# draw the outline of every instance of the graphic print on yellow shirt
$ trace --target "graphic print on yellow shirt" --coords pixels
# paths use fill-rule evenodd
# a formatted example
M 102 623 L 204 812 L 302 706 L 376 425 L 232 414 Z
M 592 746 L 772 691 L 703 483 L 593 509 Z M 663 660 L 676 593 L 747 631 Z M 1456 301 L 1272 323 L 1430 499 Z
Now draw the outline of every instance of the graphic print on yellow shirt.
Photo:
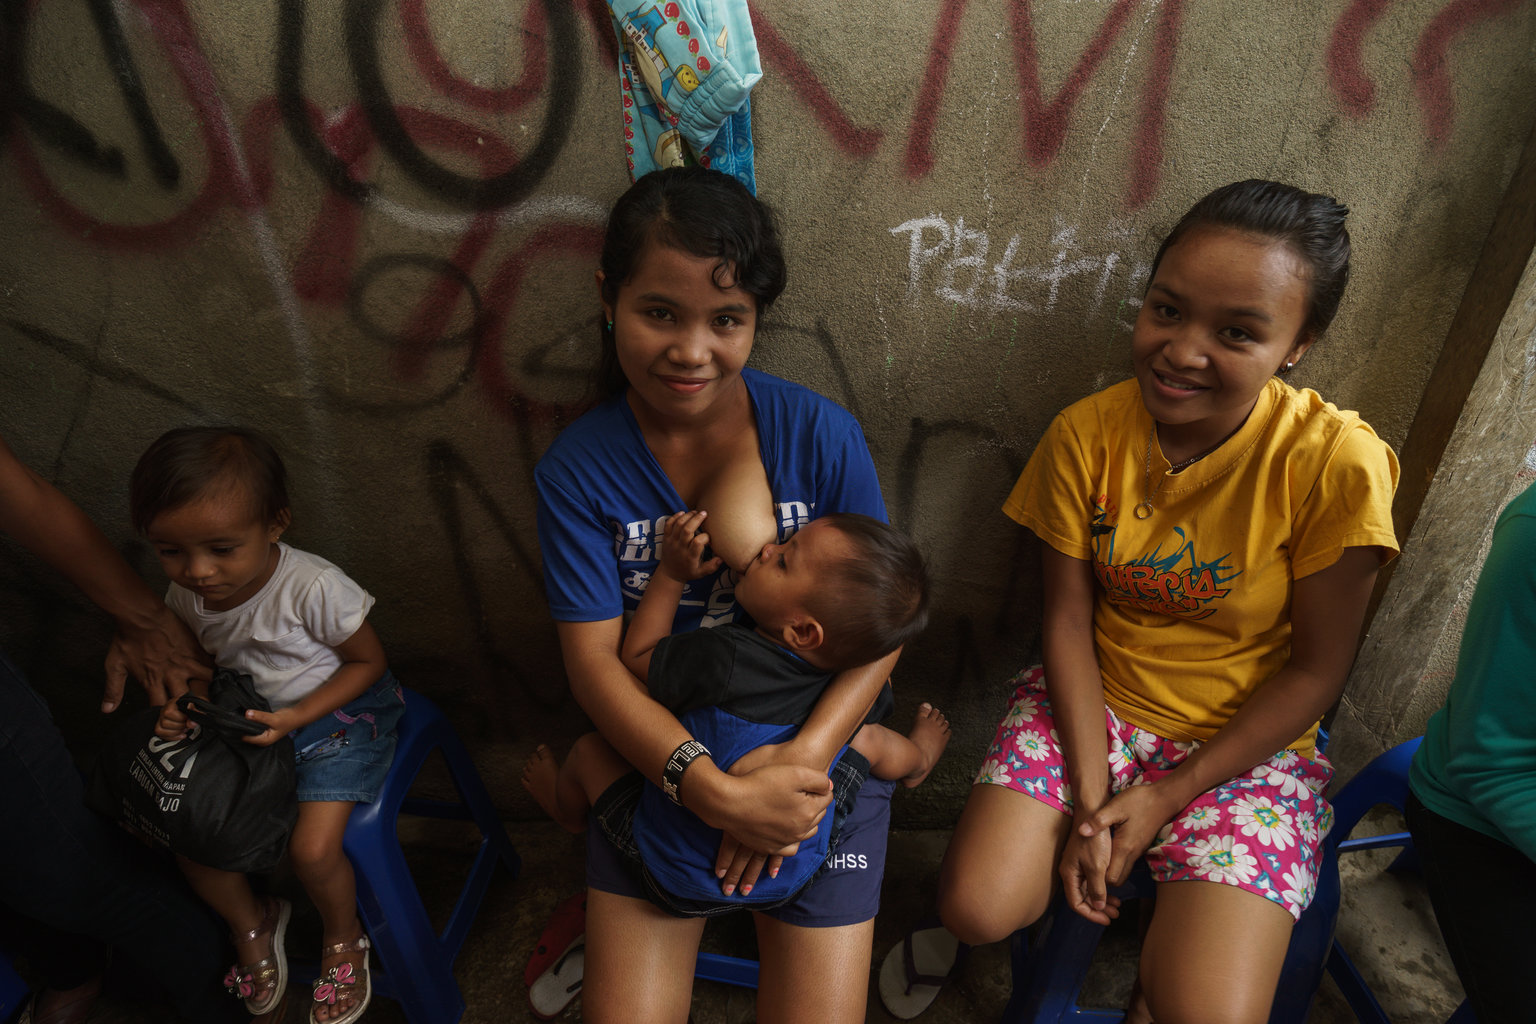
M 1195 620 L 1203 619 L 1217 612 L 1216 602 L 1231 593 L 1230 582 L 1242 573 L 1230 564 L 1231 553 L 1225 553 L 1208 562 L 1202 561 L 1196 554 L 1194 541 L 1186 537 L 1181 529 L 1174 530 L 1177 541 L 1167 553 L 1161 545 L 1139 558 L 1121 563 L 1114 562 L 1114 543 L 1118 516 L 1107 494 L 1098 494 L 1089 501 L 1093 511 L 1089 523 L 1089 532 L 1093 542 L 1093 572 L 1109 601 L 1162 614 Z

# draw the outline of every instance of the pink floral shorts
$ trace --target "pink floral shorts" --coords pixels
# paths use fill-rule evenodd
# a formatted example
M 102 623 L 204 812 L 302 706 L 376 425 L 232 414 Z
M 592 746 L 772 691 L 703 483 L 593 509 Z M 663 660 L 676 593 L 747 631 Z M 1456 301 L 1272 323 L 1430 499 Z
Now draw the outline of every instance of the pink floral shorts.
M 1311 760 L 1286 749 L 1241 775 L 1201 795 L 1161 830 L 1145 856 L 1155 881 L 1204 880 L 1237 886 L 1283 906 L 1297 919 L 1314 896 L 1320 844 L 1334 822 L 1332 808 L 1320 795 L 1332 778 L 1333 768 L 1322 754 Z M 1015 676 L 1013 699 L 974 782 L 1005 786 L 1071 814 L 1072 795 L 1039 665 Z M 1117 793 L 1129 786 L 1154 781 L 1179 765 L 1200 743 L 1167 739 L 1125 722 L 1105 707 L 1112 789 Z

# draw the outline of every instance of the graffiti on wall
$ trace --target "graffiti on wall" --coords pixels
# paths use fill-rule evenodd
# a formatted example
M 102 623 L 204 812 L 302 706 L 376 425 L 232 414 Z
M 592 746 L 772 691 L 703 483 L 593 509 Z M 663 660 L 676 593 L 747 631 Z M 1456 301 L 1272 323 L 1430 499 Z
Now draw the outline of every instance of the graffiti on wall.
M 571 54 L 590 48 L 612 70 L 617 56 L 602 0 L 529 0 L 511 13 L 510 74 L 504 85 L 486 85 L 460 70 L 437 34 L 428 0 L 278 0 L 269 63 L 254 95 L 229 96 L 185 0 L 31 0 L 0 6 L 0 159 L 11 161 L 28 194 L 66 237 L 100 251 L 175 252 L 220 216 L 243 218 L 295 349 L 313 350 L 309 320 L 323 312 L 387 354 L 389 388 L 333 379 L 308 359 L 305 380 L 315 401 L 338 413 L 385 418 L 433 408 L 472 392 L 508 429 L 526 502 L 528 472 L 550 429 L 572 413 L 574 402 L 534 387 L 554 373 L 556 339 L 533 339 L 515 328 L 534 277 L 550 263 L 589 268 L 600 245 L 601 204 L 564 191 L 554 171 L 571 140 L 579 98 L 595 76 Z M 1185 37 L 1198 8 L 1181 0 L 1106 0 L 1085 16 L 1083 40 L 1054 53 L 1042 39 L 1042 5 L 1028 0 L 993 0 L 1005 63 L 1016 73 L 1020 155 L 1029 166 L 1049 167 L 1073 154 L 1093 89 L 1133 96 L 1123 162 L 1125 210 L 1141 208 L 1161 187 L 1171 91 L 1187 61 Z M 1068 286 L 1087 289 L 1089 313 L 1126 325 L 1145 266 L 1128 229 L 1116 223 L 1089 234 L 1073 223 L 1056 222 L 1044 246 L 961 214 L 934 212 L 888 227 L 891 252 L 904 267 L 907 299 L 1002 315 L 1053 311 Z M 807 54 L 811 26 L 790 23 L 770 3 L 754 4 L 753 15 L 767 74 L 779 80 L 843 162 L 899 154 L 898 173 L 916 181 L 939 172 L 939 132 L 967 105 L 975 77 L 965 58 L 984 6 L 967 0 L 943 0 L 935 9 L 921 59 L 880 73 L 904 79 L 892 90 L 911 99 L 892 127 L 872 125 Z M 1442 151 L 1455 132 L 1455 46 L 1469 31 L 1510 16 L 1529 0 L 1449 0 L 1425 23 L 1407 60 L 1404 82 L 1368 52 L 1387 0 L 1342 0 L 1328 38 L 1325 73 L 1338 107 L 1353 119 L 1373 116 L 1379 88 L 1411 87 L 1429 147 Z M 478 509 L 529 574 L 538 564 L 511 527 L 506 492 L 478 476 L 464 453 L 440 439 L 429 444 L 419 463 L 485 660 L 505 669 L 513 663 L 487 623 L 486 588 L 463 544 L 465 508 Z M 6 322 L 29 341 L 74 363 L 108 386 L 153 397 L 192 418 L 207 418 L 207 409 L 127 362 L 20 315 Z M 51 55 L 50 35 L 66 25 L 65 11 L 82 12 L 86 36 L 69 36 L 123 116 L 92 121 L 58 77 L 28 63 Z M 904 474 L 938 445 L 1000 445 L 979 426 L 913 419 L 890 446 L 902 449 Z M 815 341 L 856 413 L 860 391 L 827 331 Z M 312 212 L 285 236 L 273 221 L 280 198 Z M 915 515 L 921 501 L 904 475 L 891 499 L 897 516 Z M 529 677 L 521 686 L 546 702 L 559 696 Z M 1055 63 L 1068 69 L 1056 82 L 1042 69 Z
M 1098 314 L 1110 292 L 1111 283 L 1133 294 L 1137 283 L 1143 279 L 1151 266 L 1140 259 L 1124 259 L 1117 249 L 1104 250 L 1104 244 L 1123 245 L 1132 235 L 1130 227 L 1112 224 L 1088 244 L 1078 228 L 1058 222 L 1044 251 L 1025 254 L 1022 236 L 1014 232 L 999 255 L 986 231 L 967 227 L 963 215 L 951 222 L 939 214 L 909 220 L 890 229 L 891 235 L 907 235 L 907 298 L 912 302 L 931 282 L 933 295 L 941 301 L 988 312 L 1049 312 L 1056 308 L 1064 284 L 1083 277 L 1093 284 L 1089 313 Z M 1132 317 L 1140 301 L 1132 294 L 1117 305 L 1117 315 L 1130 303 Z

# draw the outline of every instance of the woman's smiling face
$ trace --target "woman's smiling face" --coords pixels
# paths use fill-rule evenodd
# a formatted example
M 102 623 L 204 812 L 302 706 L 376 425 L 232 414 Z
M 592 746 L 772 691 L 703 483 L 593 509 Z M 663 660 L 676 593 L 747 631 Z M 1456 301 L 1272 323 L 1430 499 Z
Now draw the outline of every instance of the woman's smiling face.
M 1312 343 L 1303 333 L 1310 299 L 1306 266 L 1285 243 L 1225 228 L 1203 227 L 1189 231 L 1166 251 L 1149 286 L 1134 327 L 1132 343 L 1134 367 L 1145 406 L 1158 424 L 1163 447 L 1187 457 L 1218 443 L 1242 424 L 1268 380 L 1284 363 L 1297 361 Z
M 709 412 L 722 395 L 729 395 L 740 382 L 740 372 L 752 350 L 757 316 L 757 298 L 736 285 L 729 268 L 717 275 L 718 259 L 699 257 L 662 245 L 648 243 L 629 278 L 619 284 L 613 303 L 604 303 L 605 314 L 611 319 L 618 361 L 631 388 L 630 399 L 638 414 L 651 413 L 666 421 L 691 420 Z M 599 271 L 598 280 L 600 293 L 604 278 Z

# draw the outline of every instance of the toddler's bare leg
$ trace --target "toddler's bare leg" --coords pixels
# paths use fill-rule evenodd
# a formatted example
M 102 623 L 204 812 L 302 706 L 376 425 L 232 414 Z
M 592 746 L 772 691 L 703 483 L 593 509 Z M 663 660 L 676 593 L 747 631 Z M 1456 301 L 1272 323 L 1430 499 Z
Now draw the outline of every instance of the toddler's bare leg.
M 924 780 L 946 747 L 950 737 L 950 730 L 946 716 L 924 701 L 916 714 L 911 732 L 905 737 L 880 725 L 865 725 L 856 733 L 851 745 L 871 762 L 871 775 L 880 779 L 901 781 L 907 788 L 915 787 Z
M 600 735 L 594 732 L 578 738 L 562 765 L 546 745 L 540 744 L 525 762 L 522 777 L 523 786 L 555 821 L 570 832 L 579 833 L 586 828 L 586 814 L 604 790 L 632 769 Z
M 224 919 L 232 934 L 238 964 L 255 964 L 274 955 L 273 931 L 260 932 L 265 919 L 266 905 L 254 893 L 245 874 L 211 867 L 177 855 L 178 866 L 197 895 Z M 276 984 L 275 979 L 264 984 L 258 983 L 258 989 L 253 997 L 259 1002 L 268 999 Z
M 761 553 L 764 546 L 777 540 L 777 524 L 772 493 L 760 458 L 735 459 L 701 489 L 698 506 L 709 514 L 704 524 L 711 550 L 731 568 L 740 571 Z

